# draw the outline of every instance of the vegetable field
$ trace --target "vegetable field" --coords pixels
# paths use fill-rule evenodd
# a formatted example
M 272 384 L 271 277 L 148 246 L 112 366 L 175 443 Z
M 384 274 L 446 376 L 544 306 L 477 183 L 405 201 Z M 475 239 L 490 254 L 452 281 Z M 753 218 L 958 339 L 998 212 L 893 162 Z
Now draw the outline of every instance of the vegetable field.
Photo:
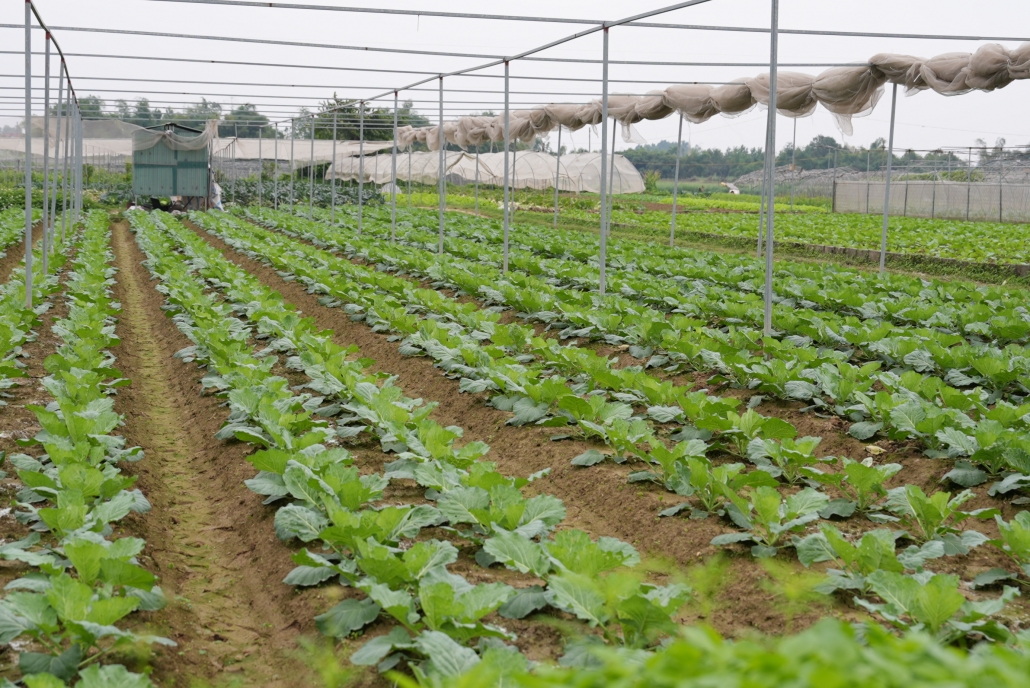
M 3 685 L 52 686 L 328 685 L 404 686 L 1026 686 L 1030 538 L 1030 311 L 1022 288 L 857 271 L 828 263 L 776 262 L 772 336 L 762 336 L 764 265 L 750 256 L 664 246 L 668 226 L 655 223 L 656 242 L 609 240 L 606 296 L 598 294 L 597 236 L 516 223 L 504 272 L 500 222 L 450 211 L 439 253 L 436 212 L 398 206 L 395 232 L 389 206 L 334 209 L 243 207 L 184 215 L 91 210 L 72 220 L 45 276 L 35 260 L 34 309 L 26 310 L 20 248 L 21 210 L 0 217 L 0 424 L 2 470 L 0 635 Z M 1017 232 L 1000 241 L 991 226 L 947 223 L 947 243 L 914 220 L 900 223 L 894 248 L 984 262 L 1026 262 Z M 776 221 L 790 239 L 841 245 L 874 230 L 815 209 Z M 745 202 L 729 199 L 716 211 L 684 214 L 680 230 L 754 235 Z

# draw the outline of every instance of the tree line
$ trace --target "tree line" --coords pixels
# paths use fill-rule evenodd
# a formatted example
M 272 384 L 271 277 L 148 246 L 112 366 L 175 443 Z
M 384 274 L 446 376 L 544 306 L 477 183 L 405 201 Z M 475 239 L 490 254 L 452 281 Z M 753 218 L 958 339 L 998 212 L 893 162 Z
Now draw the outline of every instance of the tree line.
M 868 147 L 849 146 L 829 136 L 820 135 L 795 150 L 790 143 L 777 154 L 776 163 L 777 167 L 794 164 L 798 170 L 830 169 L 834 166 L 860 171 L 879 171 L 885 169 L 887 162 L 886 142 L 881 138 L 876 140 Z M 740 146 L 723 150 L 715 148 L 690 148 L 684 145 L 680 160 L 680 179 L 734 179 L 760 169 L 764 162 L 764 149 Z M 656 144 L 642 145 L 621 153 L 643 172 L 656 171 L 664 178 L 674 178 L 676 158 L 676 142 L 662 141 Z M 891 166 L 910 167 L 916 162 L 944 167 L 950 164 L 957 168 L 967 166 L 967 157 L 956 152 L 939 150 L 926 152 L 895 149 Z M 1003 151 L 1006 142 L 1000 138 L 992 148 L 979 139 L 972 151 L 979 165 L 1002 156 L 1006 158 L 1025 158 L 1028 154 Z

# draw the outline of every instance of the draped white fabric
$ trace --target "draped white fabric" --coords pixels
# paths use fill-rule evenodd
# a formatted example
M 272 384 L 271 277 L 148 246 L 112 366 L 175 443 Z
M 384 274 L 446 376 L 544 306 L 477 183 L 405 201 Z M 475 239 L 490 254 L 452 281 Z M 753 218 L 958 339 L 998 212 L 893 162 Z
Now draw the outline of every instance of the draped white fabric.
M 973 90 L 990 91 L 1004 87 L 1016 80 L 1030 79 L 1030 45 L 1029 41 L 1010 51 L 999 44 L 986 44 L 973 53 L 948 53 L 927 59 L 913 56 L 883 53 L 875 55 L 864 65 L 831 68 L 817 75 L 788 71 L 779 71 L 777 86 L 777 111 L 784 116 L 795 118 L 811 115 L 819 104 L 834 114 L 842 133 L 853 134 L 852 118 L 869 114 L 880 100 L 885 83 L 896 83 L 910 92 L 932 90 L 943 95 L 959 95 Z M 676 85 L 641 96 L 611 95 L 608 102 L 609 115 L 625 127 L 644 120 L 657 120 L 679 112 L 690 122 L 701 123 L 716 115 L 737 116 L 769 101 L 769 75 L 762 74 L 723 85 Z M 538 136 L 562 126 L 574 131 L 586 125 L 601 123 L 601 102 L 596 100 L 584 104 L 551 104 L 532 110 L 510 111 L 510 139 L 530 143 Z M 504 141 L 504 114 L 493 117 L 464 117 L 444 124 L 444 140 L 464 149 L 471 145 Z M 399 147 L 405 148 L 415 141 L 424 143 L 432 150 L 439 150 L 438 126 L 420 128 L 404 127 L 398 138 Z

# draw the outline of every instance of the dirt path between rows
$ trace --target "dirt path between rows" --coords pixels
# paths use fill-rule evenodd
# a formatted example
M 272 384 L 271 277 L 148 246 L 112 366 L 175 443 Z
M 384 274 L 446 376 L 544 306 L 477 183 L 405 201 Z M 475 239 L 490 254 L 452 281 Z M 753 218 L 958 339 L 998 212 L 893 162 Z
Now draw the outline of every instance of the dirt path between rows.
M 657 518 L 658 511 L 682 499 L 650 483 L 627 484 L 626 475 L 637 467 L 603 464 L 585 469 L 570 465 L 570 460 L 587 449 L 599 446 L 576 440 L 550 441 L 553 435 L 567 434 L 568 430 L 504 425 L 509 416 L 485 404 L 486 395 L 459 394 L 456 381 L 446 378 L 428 357 L 407 357 L 398 352 L 399 342 L 389 342 L 386 334 L 375 333 L 363 323 L 352 321 L 341 309 L 324 307 L 300 282 L 284 280 L 274 269 L 243 255 L 214 236 L 187 222 L 191 229 L 222 252 L 224 256 L 276 290 L 322 327 L 334 330 L 336 343 L 359 345 L 362 355 L 376 360 L 373 369 L 396 375 L 407 396 L 440 402 L 431 417 L 445 425 L 455 424 L 465 429 L 465 441 L 483 440 L 493 448 L 486 458 L 496 462 L 501 472 L 522 477 L 549 467 L 552 473 L 527 487 L 528 492 L 549 493 L 563 500 L 569 514 L 563 526 L 583 529 L 593 536 L 614 536 L 635 545 L 643 556 L 668 562 L 680 570 L 705 561 L 720 550 L 708 544 L 714 536 L 729 530 L 715 518 L 687 521 L 680 518 Z M 734 557 L 721 594 L 721 603 L 706 622 L 732 636 L 752 628 L 771 633 L 783 632 L 783 617 L 775 608 L 774 595 L 760 588 L 765 572 L 750 556 Z M 805 627 L 820 617 L 815 612 L 794 618 L 795 628 Z
M 20 240 L 7 248 L 6 253 L 0 260 L 0 283 L 6 282 L 15 268 L 19 265 L 24 257 L 24 242 Z M 42 226 L 40 222 L 33 226 L 33 244 L 42 238 Z
M 174 639 L 180 646 L 160 651 L 154 659 L 156 677 L 163 685 L 188 686 L 198 679 L 245 685 L 276 686 L 315 685 L 297 654 L 297 640 L 302 632 L 314 632 L 313 617 L 329 605 L 321 601 L 316 612 L 280 580 L 293 568 L 289 549 L 274 537 L 272 511 L 242 483 L 256 472 L 243 459 L 252 450 L 246 444 L 223 444 L 212 437 L 228 413 L 215 396 L 201 396 L 202 369 L 173 358 L 174 352 L 190 344 L 159 308 L 164 301 L 141 262 L 144 258 L 125 222 L 112 226 L 118 276 L 116 295 L 123 309 L 116 329 L 122 341 L 115 351 L 120 369 L 133 383 L 117 396 L 116 409 L 126 416 L 124 432 L 130 443 L 143 446 L 146 458 L 125 468 L 139 478 L 138 485 L 154 506 L 152 512 L 132 519 L 128 526 L 148 542 L 141 562 L 160 576 L 169 604 L 163 611 L 143 616 L 153 629 Z

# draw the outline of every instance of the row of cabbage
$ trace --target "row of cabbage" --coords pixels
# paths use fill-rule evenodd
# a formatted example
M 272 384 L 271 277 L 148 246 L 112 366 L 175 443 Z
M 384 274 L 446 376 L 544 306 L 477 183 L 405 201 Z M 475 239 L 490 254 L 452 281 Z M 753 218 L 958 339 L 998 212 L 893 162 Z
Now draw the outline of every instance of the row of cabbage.
M 653 319 L 644 321 L 643 329 L 660 328 L 663 352 L 656 357 L 663 363 L 678 355 L 700 371 L 714 369 L 738 384 L 781 399 L 806 399 L 814 410 L 834 413 L 852 422 L 851 433 L 862 440 L 883 432 L 895 440 L 915 440 L 924 446 L 927 455 L 960 460 L 949 477 L 965 488 L 993 480 L 992 494 L 1009 494 L 1030 482 L 1030 444 L 1027 437 L 1030 406 L 999 399 L 996 388 L 956 389 L 940 378 L 906 368 L 901 360 L 891 370 L 879 371 L 880 361 L 857 366 L 845 360 L 840 352 L 765 339 L 723 336 L 713 330 L 677 334 Z M 604 335 L 643 344 L 637 325 L 625 315 L 629 309 L 622 296 L 593 297 L 588 301 L 568 297 L 569 291 L 528 275 L 501 274 L 497 267 L 414 248 L 385 244 L 376 236 L 357 237 L 352 231 L 269 211 L 255 211 L 254 217 L 270 225 L 281 225 L 305 238 L 342 250 L 391 270 L 399 270 L 433 279 L 495 303 L 520 310 L 524 317 L 548 322 L 564 336 L 590 336 L 592 323 L 612 322 Z M 818 463 L 817 443 L 792 444 L 788 457 L 775 446 L 751 445 L 752 434 L 738 452 L 756 462 L 768 463 L 770 458 L 796 480 L 811 477 L 812 467 Z M 551 351 L 567 360 L 575 351 L 580 369 L 602 385 L 614 376 L 654 379 L 636 366 L 613 372 L 605 358 L 548 340 Z M 673 421 L 682 415 L 659 406 L 668 404 L 649 395 L 632 401 L 648 400 L 650 415 L 657 420 Z M 663 483 L 678 493 L 676 476 L 663 466 Z M 714 430 L 704 418 L 693 418 L 687 408 L 683 409 L 696 427 Z M 762 352 L 754 355 L 747 347 L 762 345 Z
M 1022 290 L 997 286 L 977 285 L 961 281 L 927 280 L 902 274 L 881 275 L 829 265 L 776 261 L 773 284 L 775 302 L 817 312 L 834 311 L 842 315 L 945 330 L 966 336 L 993 338 L 1005 342 L 1025 342 L 1030 331 Z M 608 248 L 608 273 L 672 278 L 688 286 L 684 293 L 707 293 L 712 288 L 729 287 L 733 296 L 761 295 L 764 288 L 764 262 L 748 256 L 672 248 L 665 245 L 612 239 Z M 514 226 L 510 236 L 511 245 L 546 257 L 566 259 L 598 266 L 597 240 L 588 234 L 560 231 L 534 225 Z M 453 213 L 447 217 L 446 235 L 498 245 L 504 236 L 498 222 Z M 399 229 L 422 229 L 436 236 L 438 219 L 434 213 L 400 210 Z M 373 232 L 390 218 L 384 209 L 369 209 L 364 212 L 372 221 L 369 230 Z M 778 328 L 785 330 L 792 325 L 788 311 L 780 310 L 773 315 Z M 342 225 L 353 225 L 356 209 L 342 208 L 338 214 Z M 583 288 L 597 288 L 596 275 L 584 280 Z M 328 212 L 316 208 L 315 217 L 328 220 Z M 747 314 L 729 313 L 726 317 L 741 318 Z M 720 314 L 703 309 L 712 318 Z
M 335 579 L 356 591 L 315 620 L 324 634 L 344 638 L 383 616 L 392 620 L 396 628 L 367 642 L 352 658 L 355 663 L 390 669 L 404 659 L 425 680 L 459 674 L 486 656 L 499 656 L 513 671 L 525 667 L 525 659 L 508 643 L 516 637 L 499 624 L 482 620 L 496 611 L 503 618 L 520 618 L 549 604 L 599 627 L 610 643 L 645 648 L 674 628 L 670 619 L 688 598 L 683 585 L 657 586 L 644 582 L 637 552 L 627 543 L 570 529 L 553 532 L 566 515 L 562 502 L 549 494 L 526 498 L 520 490 L 531 478 L 503 477 L 485 457 L 490 448 L 482 442 L 457 443 L 464 431 L 458 426 L 443 427 L 428 417 L 435 405 L 406 397 L 391 376 L 366 372 L 371 360 L 358 358 L 358 348 L 335 345 L 332 331 L 319 330 L 312 319 L 302 317 L 278 295 L 171 218 L 135 213 L 129 215 L 150 270 L 160 281 L 179 329 L 195 343 L 177 356 L 206 365 L 205 386 L 227 397 L 231 412 L 218 437 L 250 442 L 261 448 L 248 459 L 260 472 L 246 484 L 276 506 L 275 531 L 282 540 L 299 540 L 307 545 L 293 557 L 298 566 L 284 582 L 307 587 Z M 458 560 L 459 547 L 475 549 L 475 560 L 486 567 L 498 561 L 525 575 L 526 586 L 516 589 L 501 583 L 472 584 L 446 568 Z M 380 473 L 360 471 L 345 445 L 368 438 L 395 456 Z M 391 481 L 413 480 L 426 490 L 424 503 L 397 503 L 388 496 Z M 274 369 L 282 352 L 286 367 L 306 374 L 308 391 L 296 392 Z M 433 538 L 433 527 L 447 539 Z M 256 351 L 250 340 L 266 344 Z
M 114 434 L 123 419 L 113 408 L 112 393 L 129 382 L 120 376 L 109 348 L 119 343 L 113 327 L 119 308 L 111 295 L 114 273 L 106 213 L 94 211 L 85 218 L 84 227 L 72 233 L 68 246 L 58 245 L 52 263 L 58 272 L 36 281 L 38 308 L 19 320 L 26 332 L 40 325 L 38 315 L 51 306 L 42 299 L 60 290 L 59 274 L 70 250 L 76 250 L 62 293 L 70 308 L 66 317 L 54 321 L 51 327 L 61 344 L 43 363 L 48 375 L 39 382 L 53 400 L 45 406 L 29 405 L 42 429 L 22 445 L 40 449 L 35 454 L 17 453 L 6 457 L 22 486 L 16 497 L 15 517 L 30 531 L 24 539 L 0 545 L 0 558 L 26 566 L 21 575 L 7 584 L 0 605 L 0 642 L 18 651 L 18 666 L 29 688 L 64 686 L 66 681 L 82 688 L 116 685 L 135 688 L 152 686 L 147 676 L 130 673 L 122 664 L 100 665 L 101 659 L 144 643 L 175 644 L 165 639 L 131 632 L 126 626 L 133 611 L 161 609 L 165 601 L 154 575 L 139 565 L 136 559 L 146 542 L 134 537 L 113 538 L 113 526 L 132 512 L 148 512 L 150 504 L 117 465 L 123 461 L 138 461 L 143 455 L 139 447 L 126 447 L 124 438 Z
M 859 279 L 830 288 L 822 274 L 801 278 L 785 275 L 774 281 L 773 322 L 780 338 L 842 350 L 855 360 L 901 361 L 920 371 L 942 374 L 959 387 L 985 381 L 1024 397 L 1030 360 L 1025 344 L 1030 331 L 1030 317 L 1022 291 L 981 288 L 945 288 L 946 282 L 925 282 L 906 277 L 908 284 L 885 284 L 864 294 Z M 646 321 L 663 320 L 668 314 L 689 316 L 669 324 L 674 328 L 692 328 L 706 334 L 712 327 L 754 338 L 760 336 L 755 330 L 763 326 L 762 275 L 756 269 L 745 281 L 719 277 L 718 265 L 706 273 L 684 268 L 681 260 L 653 256 L 669 249 L 664 247 L 642 248 L 627 241 L 633 251 L 613 249 L 616 259 L 609 268 L 609 289 L 645 309 L 633 316 Z M 520 231 L 509 259 L 512 268 L 561 286 L 590 293 L 597 289 L 596 247 L 584 255 L 568 247 L 577 242 L 548 229 Z M 457 239 L 446 243 L 447 252 L 494 265 L 501 265 L 500 231 L 480 228 L 466 218 L 453 223 L 451 234 Z M 436 248 L 436 231 L 420 231 L 402 226 L 402 240 L 432 250 Z M 371 231 L 386 236 L 383 223 L 371 223 Z M 425 216 L 413 218 L 421 225 Z M 596 328 L 604 333 L 603 320 Z
M 995 510 L 961 511 L 972 492 L 924 494 L 917 486 L 903 486 L 887 492 L 883 486 L 901 467 L 845 460 L 843 472 L 823 473 L 813 469 L 813 437 L 794 441 L 795 430 L 779 419 L 765 418 L 751 410 L 737 416 L 731 404 L 696 393 L 679 398 L 697 410 L 701 399 L 710 403 L 703 424 L 722 431 L 710 445 L 711 433 L 689 425 L 671 438 L 676 444 L 668 446 L 643 417 L 632 417 L 633 408 L 623 401 L 609 402 L 601 395 L 580 396 L 590 390 L 588 372 L 573 381 L 533 363 L 534 355 L 521 352 L 522 369 L 492 367 L 519 350 L 505 344 L 521 326 L 498 324 L 468 305 L 442 299 L 433 311 L 427 306 L 438 292 L 416 289 L 401 279 L 336 258 L 303 243 L 288 241 L 226 217 L 197 214 L 193 219 L 244 253 L 273 264 L 280 272 L 302 280 L 310 290 L 327 294 L 325 305 L 339 305 L 380 331 L 394 330 L 408 335 L 401 347 L 406 354 L 426 352 L 454 376 L 462 378 L 461 388 L 480 392 L 500 379 L 507 394 L 494 396 L 493 405 L 515 411 L 514 424 L 538 420 L 551 425 L 573 424 L 588 436 L 602 438 L 617 457 L 642 460 L 664 471 L 667 486 L 693 499 L 692 515 L 723 514 L 743 530 L 716 538 L 715 544 L 749 541 L 756 556 L 772 556 L 782 548 L 794 547 L 804 565 L 833 560 L 840 568 L 827 576 L 823 589 L 870 593 L 895 602 L 883 605 L 863 599 L 871 610 L 903 626 L 922 624 L 914 598 L 945 593 L 956 607 L 929 625 L 946 637 L 974 630 L 1007 639 L 1009 633 L 986 617 L 999 611 L 1016 590 L 1008 588 L 1000 599 L 965 603 L 956 576 L 935 575 L 923 569 L 925 562 L 944 556 L 964 555 L 988 539 L 976 530 L 962 531 L 957 526 L 968 517 L 991 518 Z M 879 522 L 900 522 L 909 531 L 874 530 L 852 544 L 831 523 L 798 538 L 818 517 L 849 516 L 857 511 Z M 1021 566 L 1030 561 L 1019 541 L 1030 521 L 1021 516 L 1011 523 L 999 522 L 1005 537 L 996 543 Z M 713 447 L 749 456 L 761 469 L 746 473 L 743 464 L 714 465 L 705 455 Z M 784 498 L 777 489 L 776 476 L 789 483 L 830 484 L 846 496 L 831 502 L 826 494 L 809 486 Z M 603 459 L 605 455 L 591 450 L 573 462 L 586 466 Z M 463 333 L 461 322 L 478 316 L 474 335 Z M 993 582 L 1024 573 L 995 570 L 989 577 Z M 541 392 L 557 400 L 553 415 L 549 403 L 536 404 Z M 541 340 L 535 341 L 534 354 L 549 350 Z M 672 391 L 666 381 L 651 392 Z M 608 380 L 618 380 L 619 371 L 607 370 Z M 897 554 L 897 542 L 912 542 Z M 595 374 L 604 376 L 604 359 Z M 644 478 L 649 471 L 639 471 L 633 478 Z M 686 504 L 664 512 L 671 516 Z M 416 312 L 429 316 L 420 322 Z
M 1012 228 L 1021 226 L 1007 223 L 961 221 L 891 216 L 888 238 L 888 251 L 914 255 L 939 257 L 992 264 L 1030 264 L 1030 255 L 1024 237 Z M 776 217 L 776 237 L 781 241 L 875 250 L 880 248 L 882 217 L 875 214 L 814 213 L 796 214 L 785 213 Z M 754 239 L 758 230 L 758 213 L 685 213 L 677 222 L 677 238 L 690 241 L 692 233 Z M 669 213 L 659 212 L 639 213 L 615 210 L 612 217 L 616 230 L 626 228 L 636 233 L 654 237 L 659 241 L 667 240 L 669 232 Z M 579 209 L 562 210 L 563 218 L 589 222 L 596 226 L 598 215 Z
M 32 310 L 25 308 L 25 267 L 23 262 L 11 271 L 6 282 L 0 285 L 0 409 L 4 404 L 2 395 L 17 384 L 17 379 L 23 376 L 24 364 L 19 361 L 22 351 L 22 346 L 35 336 L 32 330 L 40 324 L 40 317 L 51 306 L 47 299 L 59 286 L 57 271 L 63 264 L 65 257 L 58 252 L 51 263 L 55 268 L 55 273 L 43 276 L 41 254 L 36 249 L 33 262 L 33 303 L 37 305 Z M 15 242 L 20 238 L 24 223 L 24 212 L 13 219 L 11 210 L 0 213 L 0 248 Z
M 25 214 L 23 209 L 10 208 L 5 210 L 0 211 L 0 258 L 3 258 L 6 254 L 23 236 L 25 225 Z M 34 211 L 34 217 L 38 217 L 38 211 Z

